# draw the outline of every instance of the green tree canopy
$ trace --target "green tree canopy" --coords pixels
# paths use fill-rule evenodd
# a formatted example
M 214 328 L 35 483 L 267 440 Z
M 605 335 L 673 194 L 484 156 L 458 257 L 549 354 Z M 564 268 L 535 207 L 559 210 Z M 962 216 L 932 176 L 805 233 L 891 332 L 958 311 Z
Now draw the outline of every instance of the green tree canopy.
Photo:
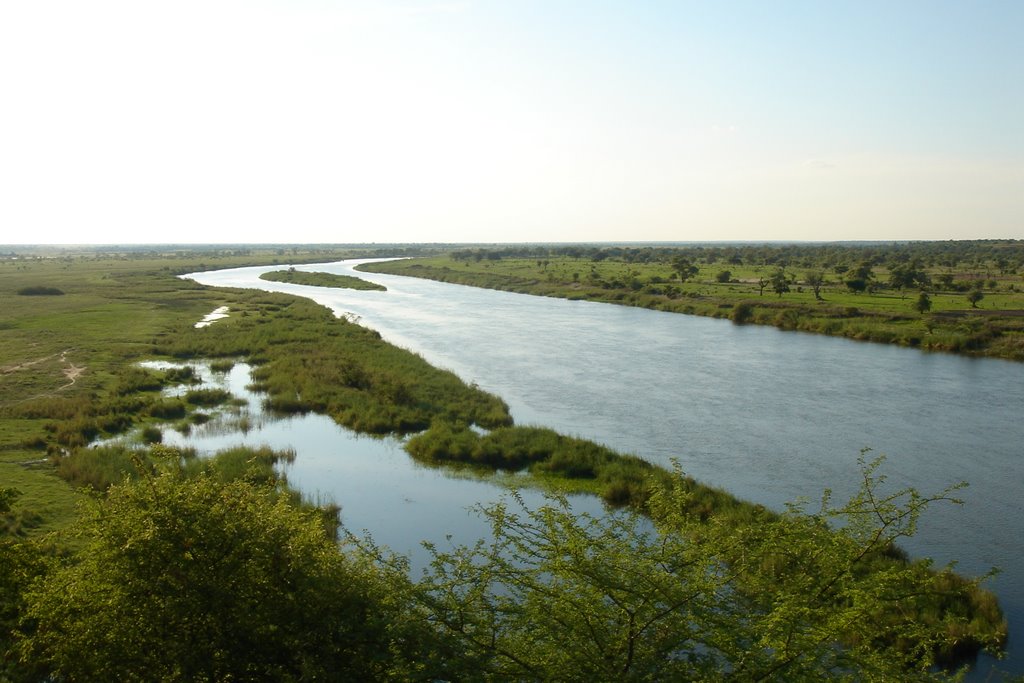
M 23 656 L 26 661 L 45 664 L 58 679 L 67 681 L 132 680 L 373 680 L 397 674 L 407 656 L 423 661 L 429 659 L 417 643 L 418 621 L 404 609 L 410 604 L 403 575 L 386 576 L 367 559 L 340 552 L 315 511 L 300 509 L 270 495 L 270 491 L 239 480 L 225 484 L 207 475 L 187 479 L 167 473 L 137 483 L 114 486 L 81 529 L 90 541 L 79 562 L 56 570 L 29 593 Z
M 790 291 L 788 278 L 783 268 L 779 268 L 771 276 L 770 281 L 773 290 L 780 298 L 784 292 L 785 293 Z
M 943 648 L 955 646 L 964 617 L 922 618 L 916 607 L 940 594 L 967 591 L 968 584 L 951 581 L 947 572 L 931 572 L 927 563 L 893 563 L 876 572 L 897 539 L 913 533 L 919 513 L 946 494 L 924 498 L 912 490 L 882 493 L 874 462 L 864 465 L 864 487 L 848 504 L 835 508 L 826 494 L 820 510 L 811 515 L 797 507 L 762 523 L 737 526 L 712 519 L 704 524 L 686 512 L 688 495 L 682 476 L 656 491 L 651 502 L 653 524 L 626 511 L 600 518 L 575 515 L 564 500 L 532 512 L 502 503 L 482 510 L 493 527 L 493 541 L 444 553 L 434 549 L 433 573 L 426 579 L 426 600 L 447 637 L 463 646 L 471 680 L 653 681 L 658 680 L 820 681 L 825 680 L 943 680 L 933 667 Z M 838 531 L 829 530 L 827 521 L 842 521 Z

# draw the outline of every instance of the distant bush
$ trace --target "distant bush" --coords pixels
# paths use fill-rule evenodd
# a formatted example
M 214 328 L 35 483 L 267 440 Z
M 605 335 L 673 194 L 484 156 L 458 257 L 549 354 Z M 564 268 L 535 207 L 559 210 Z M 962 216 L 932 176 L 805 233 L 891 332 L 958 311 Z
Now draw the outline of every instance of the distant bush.
M 162 388 L 163 383 L 160 377 L 147 370 L 137 367 L 131 367 L 119 373 L 118 379 L 114 391 L 120 395 L 127 395 L 139 391 L 155 391 Z
M 753 316 L 754 310 L 753 305 L 748 302 L 742 302 L 735 305 L 732 310 L 731 319 L 735 324 L 742 324 L 750 321 Z
M 188 383 L 194 383 L 199 381 L 195 374 L 195 369 L 191 366 L 184 366 L 172 368 L 166 371 L 165 376 L 168 382 L 175 384 Z
M 143 428 L 141 434 L 143 442 L 150 444 L 162 442 L 163 438 L 162 432 L 158 427 L 150 425 Z
M 211 362 L 209 366 L 211 371 L 219 373 L 227 373 L 234 367 L 235 361 L 229 359 L 227 360 L 220 360 Z
M 152 404 L 146 411 L 150 416 L 161 419 L 179 419 L 185 416 L 187 411 L 186 406 L 180 400 L 174 399 L 169 399 Z
M 190 404 L 198 406 L 213 406 L 221 404 L 227 401 L 231 398 L 230 392 L 220 389 L 210 388 L 212 389 L 197 389 L 188 391 L 184 396 L 185 401 Z
M 65 293 L 61 290 L 55 287 L 35 286 L 29 286 L 17 290 L 17 295 L 28 296 L 51 296 L 64 295 Z

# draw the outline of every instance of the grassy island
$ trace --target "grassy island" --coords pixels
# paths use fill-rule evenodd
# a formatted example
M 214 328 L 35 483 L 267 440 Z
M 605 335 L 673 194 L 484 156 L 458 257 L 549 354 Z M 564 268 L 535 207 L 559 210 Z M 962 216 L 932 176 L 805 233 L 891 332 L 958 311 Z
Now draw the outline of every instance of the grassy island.
M 387 291 L 385 286 L 356 277 L 320 272 L 299 271 L 293 268 L 286 270 L 273 271 L 261 274 L 259 278 L 269 281 L 291 283 L 308 286 L 335 288 L 342 288 L 371 291 Z

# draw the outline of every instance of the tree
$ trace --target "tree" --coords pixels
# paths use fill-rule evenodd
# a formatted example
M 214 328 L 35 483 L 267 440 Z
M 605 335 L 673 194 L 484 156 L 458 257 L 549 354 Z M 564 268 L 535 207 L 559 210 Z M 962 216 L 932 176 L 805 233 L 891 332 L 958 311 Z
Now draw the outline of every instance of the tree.
M 872 266 L 869 261 L 862 261 L 859 265 L 850 271 L 850 276 L 844 282 L 850 290 L 856 293 L 862 293 L 872 287 L 874 275 Z
M 857 293 L 862 293 L 868 288 L 869 284 L 866 279 L 858 278 L 851 278 L 844 281 L 850 291 Z
M 17 625 L 25 608 L 24 593 L 33 578 L 41 574 L 45 566 L 44 555 L 35 544 L 6 531 L 7 524 L 0 526 L 0 681 L 39 681 L 45 679 L 45 674 L 34 667 L 17 662 L 16 639 Z M 11 506 L 21 493 L 13 489 L 0 488 L 0 522 L 6 522 L 6 518 L 11 512 Z
M 116 485 L 80 529 L 92 540 L 78 563 L 60 568 L 27 595 L 29 633 L 22 648 L 25 661 L 45 663 L 57 680 L 368 680 L 381 678 L 402 664 L 402 653 L 428 660 L 416 642 L 419 621 L 401 605 L 409 603 L 401 581 L 392 576 L 387 579 L 365 559 L 340 552 L 315 511 L 299 509 L 264 488 L 240 480 L 225 484 L 206 474 L 190 479 L 165 473 L 134 484 Z
M 758 280 L 757 284 L 759 291 L 759 296 L 763 296 L 764 289 L 770 284 L 769 280 L 762 276 Z
M 774 292 L 781 298 L 782 294 L 790 291 L 788 280 L 784 269 L 780 268 L 772 274 L 770 281 Z
M 703 522 L 689 511 L 693 504 L 684 476 L 655 487 L 649 506 L 653 525 L 628 510 L 599 518 L 574 514 L 563 498 L 538 510 L 517 510 L 505 503 L 481 509 L 495 533 L 492 541 L 443 553 L 430 546 L 435 558 L 422 596 L 446 638 L 465 650 L 463 678 L 477 680 L 943 680 L 933 668 L 936 650 L 956 644 L 968 617 L 950 617 L 950 624 L 916 609 L 938 593 L 968 591 L 967 583 L 950 582 L 948 573 L 930 571 L 927 563 L 885 563 L 896 540 L 913 534 L 920 513 L 935 501 L 948 500 L 951 490 L 925 497 L 910 489 L 886 493 L 876 470 L 880 461 L 862 461 L 864 487 L 846 505 L 834 507 L 827 491 L 816 514 L 793 505 L 782 515 L 765 514 L 753 523 Z M 825 522 L 839 522 L 833 531 Z
M 977 305 L 985 296 L 981 289 L 973 289 L 968 293 L 967 298 L 970 303 L 972 308 L 977 308 Z
M 931 283 L 928 275 L 918 263 L 912 263 L 910 264 L 902 264 L 895 267 L 890 271 L 889 285 L 898 290 L 902 290 L 905 288 L 910 288 L 916 285 L 925 286 Z
M 932 302 L 928 294 L 922 291 L 919 296 L 914 305 L 914 307 L 920 314 L 924 314 L 931 310 L 932 306 Z
M 673 271 L 676 272 L 681 282 L 685 282 L 696 275 L 700 269 L 695 265 L 686 257 L 680 256 L 673 259 L 672 263 Z
M 805 278 L 807 285 L 811 287 L 816 300 L 821 301 L 824 299 L 820 296 L 820 291 L 824 283 L 824 273 L 820 271 L 814 271 L 806 273 Z
M 719 272 L 716 276 L 716 281 L 719 283 L 727 283 L 731 280 L 732 276 L 732 272 L 728 270 L 724 270 Z

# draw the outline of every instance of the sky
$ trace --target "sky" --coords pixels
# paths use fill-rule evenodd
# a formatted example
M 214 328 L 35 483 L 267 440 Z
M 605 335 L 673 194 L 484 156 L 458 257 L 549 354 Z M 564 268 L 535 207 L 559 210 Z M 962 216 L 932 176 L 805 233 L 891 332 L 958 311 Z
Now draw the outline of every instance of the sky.
M 451 0 L 0 0 L 0 244 L 137 243 L 578 242 L 614 241 L 1024 239 L 1024 0 L 725 0 L 691 1 Z

